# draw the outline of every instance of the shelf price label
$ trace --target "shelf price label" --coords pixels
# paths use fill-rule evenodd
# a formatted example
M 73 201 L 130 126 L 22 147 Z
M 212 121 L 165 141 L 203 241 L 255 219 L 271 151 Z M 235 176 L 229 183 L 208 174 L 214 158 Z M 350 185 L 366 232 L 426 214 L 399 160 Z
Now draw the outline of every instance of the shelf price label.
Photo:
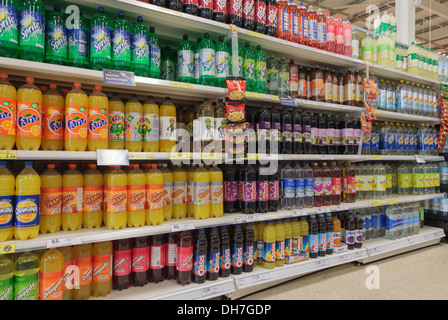
M 416 163 L 423 164 L 427 163 L 426 162 L 424 156 L 420 155 L 416 155 L 418 154 L 414 155 L 415 157 Z
M 6 244 L 0 245 L 0 254 L 5 254 L 14 253 L 16 248 L 15 245 L 15 243 L 10 243 L 12 244 Z
M 181 231 L 194 230 L 195 228 L 195 227 L 194 223 L 185 223 L 181 224 L 176 224 L 171 226 L 171 232 L 177 232 Z
M 16 160 L 17 158 L 17 151 L 3 150 L 1 150 L 0 153 L 0 159 L 5 160 Z
M 141 153 L 134 152 L 130 152 L 129 155 L 129 160 L 150 160 L 154 159 L 154 154 L 151 152 L 139 152 Z
M 292 217 L 306 216 L 307 214 L 308 213 L 304 210 L 293 210 L 292 213 Z
M 265 35 L 257 32 L 256 32 L 248 30 L 245 30 L 245 32 L 247 35 L 259 38 L 264 39 L 265 36 L 263 36 Z
M 398 200 L 396 199 L 391 199 L 387 201 L 389 205 L 393 205 L 398 204 Z
M 100 166 L 107 166 L 116 165 L 125 166 L 129 166 L 129 154 L 128 150 L 118 150 L 104 149 L 100 149 L 102 150 L 97 150 L 97 165 Z
M 370 205 L 374 207 L 379 206 L 383 206 L 383 205 L 382 201 L 373 201 L 369 204 L 372 204 Z
M 177 88 L 194 89 L 194 84 L 188 83 L 179 82 L 175 81 L 170 81 L 170 87 Z
M 372 157 L 371 155 L 371 160 L 376 161 L 382 160 L 383 159 L 382 156 L 374 155 Z
M 215 295 L 224 291 L 224 287 L 221 285 L 215 285 L 217 286 L 209 287 L 205 288 L 201 290 L 201 294 L 200 292 L 202 298 L 210 296 Z
M 330 263 L 328 259 L 318 259 L 315 263 L 315 267 L 318 268 L 327 267 Z
M 272 278 L 271 277 L 270 273 L 265 273 L 255 274 L 253 275 L 240 278 L 237 279 L 237 283 L 238 287 L 242 287 L 259 283 L 268 281 Z
M 104 69 L 103 72 L 104 83 L 107 84 L 117 85 L 124 86 L 136 86 L 134 74 L 135 73 L 131 72 L 114 70 L 110 70 Z
M 336 210 L 339 211 L 348 211 L 349 209 L 350 208 L 346 205 L 338 205 L 337 207 L 336 205 Z
M 50 239 L 46 241 L 46 246 L 48 249 L 50 248 L 65 247 L 65 246 L 80 245 L 82 242 L 82 240 L 80 236 L 76 237 L 60 238 L 58 238 Z

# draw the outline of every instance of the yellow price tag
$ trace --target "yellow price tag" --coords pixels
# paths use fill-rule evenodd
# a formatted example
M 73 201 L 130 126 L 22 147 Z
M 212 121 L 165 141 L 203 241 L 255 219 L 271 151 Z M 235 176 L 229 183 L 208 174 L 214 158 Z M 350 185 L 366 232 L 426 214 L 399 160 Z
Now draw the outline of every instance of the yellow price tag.
M 259 155 L 257 154 L 248 154 L 247 157 L 248 160 L 257 160 L 259 159 Z
M 382 110 L 375 110 L 375 113 L 378 114 L 382 114 Z
M 279 97 L 275 95 L 271 95 L 271 100 L 276 101 L 280 101 L 280 98 Z
M 14 253 L 15 251 L 15 244 L 13 243 L 9 244 L 6 244 L 0 245 L 0 254 L 5 254 Z
M 398 200 L 396 199 L 390 199 L 389 201 L 388 199 L 388 204 L 391 205 L 393 205 L 398 204 Z
M 1 152 L 0 150 L 0 159 L 5 160 L 16 160 L 17 158 L 17 151 L 2 150 Z
M 192 154 L 190 153 L 170 153 L 169 155 L 169 159 L 172 160 L 181 160 L 190 159 L 192 158 Z
M 373 201 L 372 200 L 371 205 L 375 207 L 376 206 L 382 206 L 383 205 L 382 201 Z
M 264 39 L 264 34 L 258 33 L 253 31 L 247 30 L 245 30 L 246 34 L 251 36 L 256 37 L 263 39 Z
M 383 159 L 382 156 L 377 156 L 373 155 L 372 157 L 371 155 L 371 160 L 378 161 L 378 160 L 382 160 Z
M 129 160 L 149 160 L 154 159 L 154 154 L 150 152 L 132 152 L 130 153 L 129 154 Z
M 222 159 L 222 154 L 220 153 L 202 153 L 201 156 L 202 159 Z
M 172 87 L 179 88 L 194 89 L 194 84 L 179 82 L 174 81 L 170 81 L 170 86 Z
M 229 25 L 231 32 L 237 36 L 238 34 L 238 27 L 237 29 L 236 25 L 232 24 L 229 24 Z
M 250 92 L 246 92 L 246 97 L 253 98 L 263 99 L 263 94 L 259 93 Z

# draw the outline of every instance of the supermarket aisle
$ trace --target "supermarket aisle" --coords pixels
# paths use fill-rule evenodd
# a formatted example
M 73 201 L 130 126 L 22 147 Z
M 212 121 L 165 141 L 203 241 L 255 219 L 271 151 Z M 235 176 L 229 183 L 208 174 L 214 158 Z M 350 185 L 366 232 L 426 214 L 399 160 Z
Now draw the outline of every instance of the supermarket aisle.
M 386 300 L 390 299 L 399 300 L 443 300 L 448 299 L 448 274 L 447 270 L 448 260 L 448 245 L 445 241 L 439 244 L 371 263 L 363 266 L 358 266 L 354 264 L 348 264 L 318 272 L 245 297 L 241 300 L 330 300 L 334 299 L 343 300 L 376 300 L 381 299 Z M 369 276 L 365 270 L 370 266 L 378 266 L 380 289 L 366 289 L 366 281 Z

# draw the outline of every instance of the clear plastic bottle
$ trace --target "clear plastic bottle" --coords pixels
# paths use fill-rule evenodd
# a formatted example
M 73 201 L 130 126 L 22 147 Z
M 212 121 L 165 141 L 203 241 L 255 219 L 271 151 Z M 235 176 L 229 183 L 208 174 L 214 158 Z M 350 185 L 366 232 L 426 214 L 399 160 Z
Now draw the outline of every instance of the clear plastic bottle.
M 313 169 L 309 166 L 309 162 L 305 162 L 303 168 L 303 175 L 305 182 L 305 190 L 304 207 L 307 208 L 312 208 L 314 205 L 314 176 Z
M 286 162 L 284 167 L 281 169 L 280 178 L 281 205 L 281 209 L 286 210 L 292 210 L 295 205 L 295 189 L 294 172 L 291 167 L 289 162 Z
M 305 188 L 304 171 L 305 170 L 301 167 L 299 162 L 296 162 L 294 167 L 293 169 L 295 172 L 295 206 L 293 206 L 297 209 L 301 209 L 304 208 Z

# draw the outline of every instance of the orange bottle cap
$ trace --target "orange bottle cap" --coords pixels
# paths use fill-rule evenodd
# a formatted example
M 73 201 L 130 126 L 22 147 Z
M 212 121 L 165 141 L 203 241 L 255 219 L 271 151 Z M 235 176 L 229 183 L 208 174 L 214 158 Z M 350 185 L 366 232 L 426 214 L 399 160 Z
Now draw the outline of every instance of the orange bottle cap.
M 0 73 L 0 78 L 3 79 L 8 79 L 8 74 L 4 73 Z
M 135 164 L 130 164 L 129 167 L 135 168 L 139 168 L 139 164 L 137 164 L 133 163 Z
M 34 78 L 32 77 L 26 77 L 26 82 L 30 82 L 34 83 Z
M 57 85 L 52 83 L 53 84 L 49 84 L 49 87 L 52 89 L 56 89 L 57 87 Z
M 154 168 L 157 168 L 157 164 L 152 163 L 154 164 L 150 165 Z
M 77 165 L 75 164 L 69 164 L 67 165 L 68 167 L 69 168 L 73 169 L 76 168 Z
M 80 88 L 81 87 L 81 83 L 77 82 L 75 82 L 74 85 L 74 87 L 79 87 Z
M 95 168 L 98 166 L 96 164 L 90 163 L 88 165 L 89 168 Z
M 101 91 L 102 90 L 102 86 L 100 85 L 95 85 L 95 88 L 94 86 L 95 90 L 97 90 Z
M 56 164 L 48 163 L 47 166 L 47 168 L 51 168 L 52 169 L 56 168 Z

